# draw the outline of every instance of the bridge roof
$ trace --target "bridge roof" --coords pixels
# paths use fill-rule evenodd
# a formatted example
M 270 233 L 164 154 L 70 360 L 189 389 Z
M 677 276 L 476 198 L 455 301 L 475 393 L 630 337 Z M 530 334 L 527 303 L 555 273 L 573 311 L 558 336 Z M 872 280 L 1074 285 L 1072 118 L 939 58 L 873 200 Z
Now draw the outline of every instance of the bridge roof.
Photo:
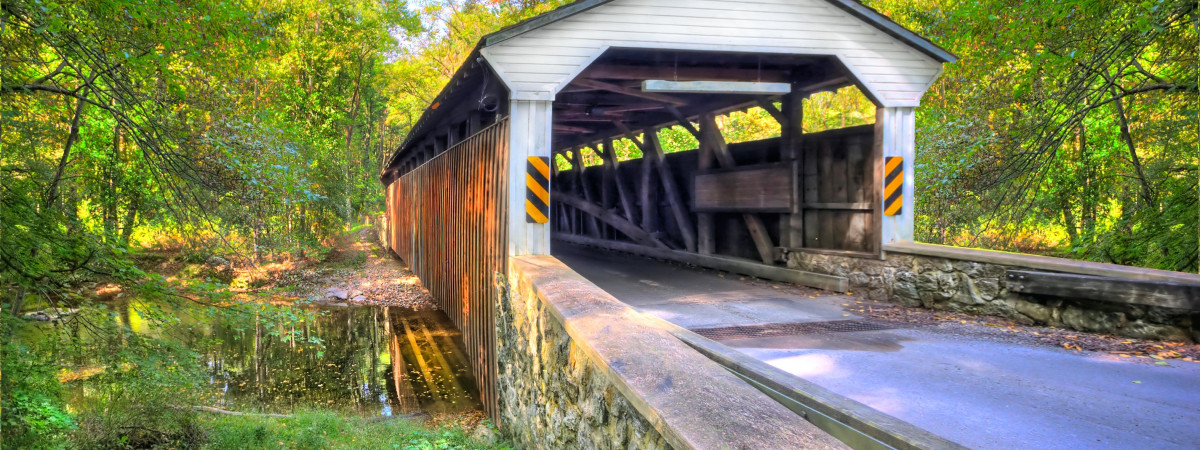
M 898 24 L 880 13 L 856 0 L 824 0 L 884 32 L 943 63 L 952 63 L 958 60 L 956 56 L 943 48 L 912 31 Z M 506 27 L 484 36 L 479 43 L 481 47 L 488 47 L 525 33 L 562 20 L 601 5 L 612 2 L 614 0 L 579 0 Z
M 466 81 L 481 72 L 496 80 L 495 73 L 482 55 L 482 51 L 525 34 L 564 20 L 606 4 L 611 3 L 615 0 L 579 0 L 503 28 L 482 37 L 462 64 L 413 126 L 402 143 L 391 156 L 380 175 L 380 179 L 386 184 L 391 180 L 386 176 L 402 155 L 427 137 L 428 133 L 451 117 L 454 108 L 440 106 L 453 104 L 466 100 L 472 84 Z M 929 40 L 898 24 L 871 8 L 855 0 L 819 0 L 830 4 L 940 63 L 951 63 L 956 61 L 956 56 Z

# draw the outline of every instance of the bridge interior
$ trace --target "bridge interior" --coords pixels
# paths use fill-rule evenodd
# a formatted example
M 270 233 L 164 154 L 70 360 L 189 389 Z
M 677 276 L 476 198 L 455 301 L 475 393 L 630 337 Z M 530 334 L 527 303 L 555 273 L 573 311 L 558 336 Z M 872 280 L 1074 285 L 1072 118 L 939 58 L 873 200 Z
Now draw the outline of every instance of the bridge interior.
M 553 102 L 552 152 L 555 160 L 549 220 L 554 233 L 595 240 L 596 245 L 614 241 L 699 254 L 736 257 L 776 266 L 790 251 L 803 248 L 862 255 L 879 254 L 879 225 L 882 215 L 878 194 L 882 188 L 881 151 L 874 125 L 813 134 L 803 133 L 803 100 L 814 93 L 859 85 L 836 57 L 628 49 L 610 49 L 560 91 Z M 764 108 L 780 125 L 779 137 L 733 144 L 722 134 L 718 116 L 752 108 Z M 680 126 L 699 144 L 694 150 L 673 153 L 662 141 L 661 129 Z M 638 149 L 633 158 L 619 156 L 613 141 L 624 140 Z M 699 84 L 661 91 L 647 88 L 656 81 Z M 780 88 L 787 92 L 749 92 L 752 88 Z
M 849 307 L 868 302 L 850 293 L 830 292 L 612 252 L 605 252 L 556 241 L 553 254 L 588 280 L 639 311 L 672 322 L 778 368 L 967 447 L 985 449 L 1032 448 L 1187 448 L 1200 441 L 1200 414 L 1194 406 L 1200 403 L 1200 365 L 1176 362 L 1165 365 L 1096 353 L 1084 353 L 1036 344 L 1033 337 L 976 324 L 922 325 L 882 322 L 855 313 Z

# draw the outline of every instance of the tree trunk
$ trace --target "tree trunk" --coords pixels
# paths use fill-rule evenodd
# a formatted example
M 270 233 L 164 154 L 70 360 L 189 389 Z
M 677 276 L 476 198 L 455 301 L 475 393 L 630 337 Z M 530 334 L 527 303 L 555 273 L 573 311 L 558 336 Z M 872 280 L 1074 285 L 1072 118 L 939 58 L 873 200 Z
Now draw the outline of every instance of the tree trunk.
M 1079 245 L 1079 232 L 1069 198 L 1060 189 L 1059 196 L 1059 202 L 1063 218 L 1063 224 L 1069 236 L 1069 238 L 1073 246 Z
M 70 152 L 74 143 L 78 139 L 81 118 L 82 118 L 86 95 L 86 89 L 80 96 L 77 102 L 71 122 L 70 130 L 58 165 L 54 176 L 48 185 L 43 204 L 44 209 L 50 207 L 58 196 L 58 187 L 64 173 L 66 165 L 69 161 Z
M 1136 147 L 1131 135 L 1127 116 L 1124 109 L 1121 96 L 1116 96 L 1114 100 L 1115 108 L 1119 119 L 1121 136 L 1125 143 L 1129 151 L 1131 164 L 1134 166 L 1136 174 L 1140 184 L 1141 194 L 1148 207 L 1157 208 L 1157 201 L 1141 164 L 1140 158 L 1137 154 Z
M 255 224 L 252 229 L 253 237 L 253 262 L 257 264 L 261 263 L 262 259 L 262 255 L 260 241 L 261 233 L 259 225 Z
M 351 108 L 349 120 L 346 127 L 346 139 L 345 166 L 345 187 L 346 191 L 345 200 L 345 208 L 348 219 L 354 219 L 351 200 L 353 192 L 352 187 L 354 183 L 351 179 L 351 167 L 353 159 L 352 142 L 355 121 L 358 113 L 363 65 L 361 57 L 359 60 L 358 71 L 355 83 L 355 89 L 351 101 Z
M 107 184 L 102 201 L 103 207 L 103 223 L 105 234 L 105 240 L 110 243 L 114 243 L 117 237 L 119 193 L 119 188 L 122 183 L 121 179 L 122 175 L 120 167 L 122 140 L 122 134 L 118 124 L 113 126 L 113 137 L 109 161 L 105 171 L 107 178 Z
M 121 230 L 121 235 L 120 244 L 125 247 L 128 247 L 131 236 L 135 226 L 138 212 L 140 205 L 140 191 L 135 191 L 128 207 L 126 213 Z
M 1086 130 L 1085 124 L 1081 123 L 1079 127 L 1078 143 L 1079 153 L 1079 163 L 1081 177 L 1079 181 L 1082 191 L 1081 214 L 1082 230 L 1088 237 L 1089 242 L 1094 239 L 1097 202 L 1097 196 L 1094 180 L 1095 169 L 1090 156 L 1090 149 L 1087 145 Z

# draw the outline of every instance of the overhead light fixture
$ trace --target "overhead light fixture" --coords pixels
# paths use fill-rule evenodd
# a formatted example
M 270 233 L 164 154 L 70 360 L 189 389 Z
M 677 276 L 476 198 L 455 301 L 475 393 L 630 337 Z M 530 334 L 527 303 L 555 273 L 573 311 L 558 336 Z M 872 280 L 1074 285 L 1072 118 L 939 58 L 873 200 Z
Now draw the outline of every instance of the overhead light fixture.
M 789 94 L 792 86 L 788 83 L 758 82 L 719 81 L 678 81 L 656 80 L 644 80 L 642 86 L 642 92 L 674 93 L 679 94 L 736 94 L 759 95 L 776 95 Z

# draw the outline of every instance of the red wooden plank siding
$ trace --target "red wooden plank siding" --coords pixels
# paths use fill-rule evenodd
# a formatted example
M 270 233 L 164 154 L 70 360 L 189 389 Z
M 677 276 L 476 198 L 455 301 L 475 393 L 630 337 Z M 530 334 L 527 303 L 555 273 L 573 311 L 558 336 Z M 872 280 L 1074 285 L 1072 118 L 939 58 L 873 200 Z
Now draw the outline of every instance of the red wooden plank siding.
M 431 294 L 435 302 L 461 331 L 486 411 L 493 420 L 498 419 L 493 305 L 496 301 L 493 280 L 495 272 L 503 273 L 507 247 L 506 212 L 508 141 L 508 121 L 503 119 L 477 133 L 396 180 L 387 187 L 387 200 L 390 246 L 411 268 Z

